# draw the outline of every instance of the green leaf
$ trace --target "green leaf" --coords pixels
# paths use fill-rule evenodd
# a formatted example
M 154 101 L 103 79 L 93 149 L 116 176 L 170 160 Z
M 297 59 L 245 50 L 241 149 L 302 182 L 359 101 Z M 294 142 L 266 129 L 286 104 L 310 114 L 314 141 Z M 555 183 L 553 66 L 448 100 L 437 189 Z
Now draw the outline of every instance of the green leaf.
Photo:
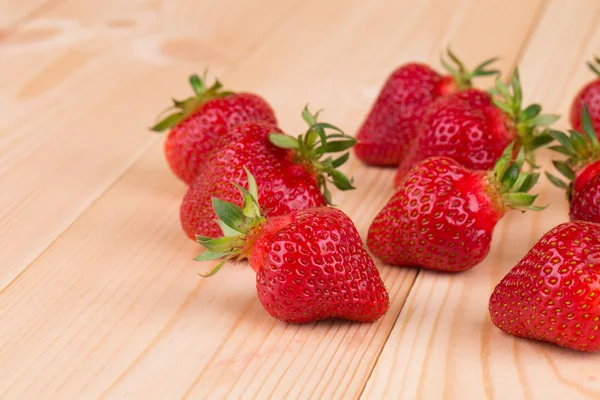
M 546 145 L 554 141 L 554 138 L 549 134 L 544 132 L 534 137 L 533 141 L 531 143 L 531 148 L 536 149 Z
M 460 71 L 464 71 L 465 69 L 464 65 L 460 59 L 456 56 L 454 52 L 453 53 L 450 47 L 448 47 L 447 50 L 447 54 L 451 60 L 453 62 L 458 66 L 459 70 Z
M 600 146 L 599 141 L 592 122 L 587 105 L 583 103 L 581 119 L 582 128 L 584 132 L 591 142 L 594 149 L 598 149 Z
M 515 183 L 518 177 L 520 172 L 520 168 L 519 167 L 516 163 L 511 163 L 513 164 L 510 164 L 500 180 L 503 186 L 506 190 L 510 189 Z
M 566 151 L 568 151 L 570 155 L 576 155 L 576 154 L 570 141 L 569 137 L 564 133 L 560 131 L 554 130 L 549 130 L 548 133 L 558 141 Z
M 218 219 L 213 220 L 218 224 L 221 229 L 225 237 L 237 236 L 242 234 L 243 233 L 239 231 L 232 228 L 228 226 L 222 221 Z
M 511 78 L 511 83 L 513 91 L 514 105 L 516 109 L 520 109 L 521 108 L 522 100 L 522 92 L 519 74 L 519 71 L 517 67 L 515 67 L 513 73 L 512 80 Z
M 351 181 L 341 172 L 337 170 L 332 170 L 330 174 L 334 184 L 338 189 L 343 190 L 349 190 L 354 189 L 354 186 L 353 186 Z
M 525 208 L 526 210 L 535 211 L 542 211 L 546 209 L 548 205 L 542 206 L 532 205 L 530 205 L 522 208 Z
M 212 252 L 225 253 L 231 253 L 234 249 L 236 242 L 236 237 L 225 237 L 213 238 L 196 236 L 196 241 L 208 250 Z
M 214 239 L 215 238 L 205 236 L 197 235 L 195 235 L 196 239 L 197 242 L 203 245 L 204 245 L 204 243 L 208 242 Z
M 533 195 L 526 193 L 518 192 L 516 193 L 509 193 L 504 195 L 505 201 L 510 205 L 514 207 L 524 207 L 531 206 L 534 202 L 538 195 Z
M 257 201 L 258 201 L 258 187 L 256 181 L 254 177 L 246 167 L 244 167 L 244 169 L 247 175 L 248 185 L 248 191 L 253 198 Z
M 519 191 L 527 193 L 528 192 L 536 185 L 539 179 L 540 175 L 539 173 L 522 173 L 522 176 L 525 176 L 525 178 L 520 186 Z
M 547 172 L 545 172 L 546 177 L 549 179 L 552 184 L 562 189 L 567 190 L 568 188 L 568 184 L 563 181 L 562 180 Z
M 553 146 L 547 147 L 551 150 L 567 156 L 571 156 L 571 153 L 561 145 L 555 145 L 557 146 Z
M 491 69 L 493 70 L 475 70 L 472 74 L 473 77 L 477 77 L 486 76 L 496 75 L 500 73 L 500 71 L 495 69 Z
M 520 173 L 517 178 L 517 179 L 513 185 L 509 190 L 511 192 L 520 192 L 523 190 L 520 190 L 520 189 L 524 183 L 528 175 L 523 173 Z
M 184 117 L 184 113 L 180 112 L 172 114 L 157 123 L 157 124 L 150 128 L 153 131 L 162 132 L 173 127 L 178 124 L 182 121 Z
M 571 168 L 565 162 L 559 161 L 553 161 L 553 164 L 556 169 L 568 179 L 572 181 L 573 180 L 575 179 L 575 174 Z
M 511 162 L 513 153 L 514 146 L 514 142 L 511 142 L 504 150 L 500 158 L 496 162 L 493 169 L 496 177 L 500 179 L 509 163 Z
M 205 90 L 205 86 L 200 78 L 197 74 L 194 74 L 189 77 L 189 82 L 193 89 L 196 94 L 198 95 L 202 94 Z
M 560 115 L 545 114 L 541 114 L 527 121 L 528 126 L 547 126 L 551 125 L 560 119 Z
M 501 178 L 510 162 L 511 162 L 511 157 L 507 156 L 504 155 L 497 160 L 495 165 L 494 168 L 494 175 L 499 179 Z
M 351 153 L 347 152 L 346 153 L 330 162 L 333 168 L 337 168 L 344 164 L 349 158 L 350 154 Z
M 449 63 L 445 60 L 444 56 L 442 55 L 440 58 L 440 62 L 444 68 L 445 69 L 453 76 L 456 77 L 459 75 L 458 71 Z
M 243 206 L 242 208 L 244 216 L 252 219 L 256 219 L 261 215 L 257 200 L 243 187 L 236 183 L 232 183 L 240 192 L 243 198 Z M 244 220 L 243 226 L 247 226 Z
M 339 128 L 331 124 L 322 122 L 321 122 L 314 124 L 309 128 L 314 129 L 330 129 L 340 133 L 341 134 L 345 137 L 350 137 L 352 136 L 345 135 L 343 131 Z
M 542 107 L 538 104 L 531 104 L 521 112 L 521 120 L 529 120 L 535 117 L 540 114 Z
M 271 143 L 278 147 L 286 149 L 296 149 L 296 150 L 300 149 L 300 144 L 298 140 L 290 136 L 283 134 L 273 133 L 269 133 L 269 139 Z
M 198 256 L 193 259 L 196 261 L 208 261 L 212 260 L 219 259 L 228 255 L 228 253 L 213 252 L 209 250 L 206 250 Z
M 570 131 L 571 135 L 571 143 L 576 153 L 581 155 L 586 154 L 590 151 L 590 144 L 587 138 L 583 135 L 576 131 Z
M 597 75 L 600 76 L 600 69 L 596 68 L 598 67 L 593 64 L 594 63 L 588 62 L 587 64 L 590 69 Z
M 317 149 L 314 149 L 314 153 L 318 160 L 324 153 L 325 149 L 325 147 L 327 144 L 328 138 L 322 126 L 318 126 L 321 124 L 314 124 L 309 128 L 309 132 L 313 131 L 317 133 L 320 139 L 320 147 L 319 145 Z
M 217 198 L 212 198 L 212 204 L 215 212 L 219 219 L 225 223 L 226 225 L 235 230 L 242 231 L 244 230 L 244 220 L 243 216 L 244 214 L 242 208 L 232 203 L 221 200 Z
M 504 99 L 508 101 L 510 100 L 511 102 L 511 96 L 508 87 L 504 84 L 502 82 L 498 77 L 495 82 L 495 87 L 498 92 Z
M 320 137 L 317 131 L 313 130 L 309 130 L 304 136 L 304 142 L 307 148 L 312 148 L 314 145 L 317 139 Z
M 499 70 L 494 69 L 490 70 L 486 70 L 486 67 L 493 63 L 494 63 L 500 59 L 496 57 L 493 58 L 489 59 L 478 65 L 471 75 L 474 77 L 479 76 L 487 76 L 497 74 L 499 74 Z
M 513 113 L 513 108 L 509 105 L 506 103 L 502 102 L 497 99 L 493 98 L 492 101 L 495 106 L 503 111 L 507 114 L 512 115 Z
M 301 115 L 302 115 L 302 119 L 310 126 L 311 126 L 317 123 L 315 116 L 311 113 L 310 112 L 308 108 L 308 103 L 304 108 Z
M 330 153 L 339 152 L 350 149 L 353 146 L 357 143 L 357 140 L 353 138 L 348 138 L 350 139 L 330 142 L 326 143 L 324 152 L 326 153 Z
M 518 152 L 514 162 L 518 166 L 519 170 L 521 169 L 525 162 L 525 149 L 522 147 L 521 147 Z
M 323 176 L 319 176 L 319 189 L 321 190 L 328 205 L 332 205 L 332 198 L 331 193 L 329 190 L 327 186 L 327 182 Z
M 206 278 L 210 277 L 216 274 L 232 257 L 233 256 L 230 256 L 224 259 L 215 266 L 208 274 L 204 274 L 198 273 L 199 276 Z

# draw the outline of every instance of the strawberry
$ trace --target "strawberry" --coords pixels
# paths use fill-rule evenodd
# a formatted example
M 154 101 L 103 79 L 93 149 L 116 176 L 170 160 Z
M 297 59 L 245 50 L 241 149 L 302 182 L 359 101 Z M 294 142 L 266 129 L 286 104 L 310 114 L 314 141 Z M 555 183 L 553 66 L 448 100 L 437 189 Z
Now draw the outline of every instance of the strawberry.
M 490 170 L 508 144 L 517 139 L 518 147 L 525 147 L 527 161 L 535 166 L 534 151 L 552 140 L 550 135 L 538 131 L 537 127 L 551 124 L 557 120 L 557 116 L 540 114 L 541 106 L 533 104 L 522 110 L 521 82 L 516 68 L 509 86 L 496 80 L 495 98 L 485 92 L 475 89 L 471 89 L 449 95 L 438 99 L 429 106 L 417 133 L 417 137 L 411 146 L 410 155 L 400 164 L 393 183 L 397 188 L 406 174 L 416 163 L 430 157 L 439 156 L 450 157 L 467 168 L 478 170 Z
M 520 172 L 525 160 L 524 149 L 519 150 L 516 160 L 512 161 L 513 147 L 511 143 L 491 171 L 469 170 L 449 157 L 434 157 L 423 161 L 412 169 L 397 191 L 376 217 L 369 228 L 367 244 L 372 253 L 386 263 L 401 266 L 416 266 L 436 270 L 456 272 L 466 270 L 480 263 L 488 254 L 493 231 L 496 224 L 509 209 L 540 209 L 532 204 L 537 196 L 526 194 L 537 182 L 539 174 Z
M 573 100 L 570 111 L 570 121 L 573 129 L 579 132 L 582 132 L 581 110 L 584 103 L 587 104 L 593 125 L 596 131 L 600 131 L 600 57 L 596 56 L 595 59 L 595 64 L 589 61 L 588 65 L 593 72 L 597 75 L 597 78 L 584 86 L 577 94 Z
M 560 188 L 565 189 L 567 193 L 567 198 L 570 204 L 570 220 L 582 220 L 600 223 L 600 144 L 586 104 L 583 104 L 582 109 L 581 124 L 584 135 L 574 130 L 570 130 L 568 135 L 562 132 L 553 130 L 549 132 L 560 144 L 556 146 L 552 146 L 551 149 L 569 157 L 566 161 L 553 161 L 555 168 L 570 181 L 569 184 L 550 174 L 546 173 L 551 182 Z
M 590 352 L 600 351 L 600 225 L 583 221 L 574 221 L 558 225 L 543 236 L 517 265 L 511 269 L 494 290 L 489 301 L 489 309 L 492 321 L 499 329 L 512 335 L 544 341 L 575 350 Z
M 247 190 L 236 184 L 243 197 L 243 207 L 214 198 L 212 202 L 225 236 L 215 239 L 198 235 L 197 239 L 207 250 L 195 259 L 201 261 L 224 258 L 207 276 L 213 275 L 229 260 L 247 258 L 256 275 L 256 286 L 259 300 L 268 313 L 279 320 L 294 323 L 304 323 L 332 318 L 368 322 L 378 320 L 389 308 L 389 297 L 378 271 L 363 245 L 359 234 L 350 218 L 341 211 L 330 207 L 319 207 L 299 210 L 283 216 L 267 218 L 261 213 L 257 199 L 259 191 L 252 175 L 247 171 Z
M 383 166 L 397 166 L 404 158 L 426 108 L 437 98 L 471 87 L 472 81 L 475 77 L 495 74 L 499 71 L 485 69 L 497 59 L 490 59 L 477 66 L 473 72 L 468 71 L 460 60 L 448 49 L 448 56 L 457 66 L 453 66 L 442 58 L 442 64 L 451 73 L 444 76 L 425 64 L 415 63 L 406 64 L 393 71 L 386 81 L 370 111 L 357 134 L 358 143 L 355 147 L 355 152 L 358 158 L 367 164 Z
M 325 205 L 331 202 L 331 195 L 327 184 L 328 180 L 341 190 L 353 189 L 352 182 L 343 174 L 336 169 L 348 159 L 349 151 L 333 161 L 330 157 L 324 158 L 329 153 L 347 150 L 356 142 L 354 138 L 345 135 L 337 128 L 329 124 L 316 122 L 316 117 L 305 108 L 302 115 L 304 119 L 309 125 L 307 132 L 297 138 L 285 135 L 275 125 L 264 122 L 248 122 L 237 125 L 225 136 L 206 162 L 206 166 L 199 174 L 195 182 L 189 187 L 181 205 L 180 216 L 183 229 L 190 238 L 194 239 L 196 235 L 216 237 L 220 235 L 221 230 L 214 220 L 215 216 L 211 206 L 211 198 L 215 197 L 241 205 L 241 201 L 235 188 L 229 182 L 245 186 L 246 182 L 245 166 L 253 173 L 260 185 L 259 197 L 267 216 L 275 216 L 284 215 L 296 210 Z M 326 128 L 336 133 L 326 133 Z
M 273 124 L 277 123 L 275 115 L 269 104 L 261 97 L 251 93 L 236 93 L 228 91 L 221 91 L 222 85 L 218 80 L 210 88 L 206 88 L 202 80 L 196 75 L 191 75 L 190 82 L 195 95 L 182 101 L 173 100 L 174 105 L 168 110 L 176 110 L 150 129 L 160 132 L 170 129 L 164 145 L 165 156 L 171 169 L 179 178 L 188 184 L 192 183 L 202 167 L 209 154 L 222 136 L 238 123 L 246 121 L 266 121 Z

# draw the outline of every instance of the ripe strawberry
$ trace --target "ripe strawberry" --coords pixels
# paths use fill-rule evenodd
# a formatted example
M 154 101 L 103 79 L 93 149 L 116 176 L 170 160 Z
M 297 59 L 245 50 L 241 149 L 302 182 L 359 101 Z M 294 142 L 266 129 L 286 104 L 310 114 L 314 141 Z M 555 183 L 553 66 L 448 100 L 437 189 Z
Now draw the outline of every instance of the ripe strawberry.
M 349 152 L 334 160 L 329 157 L 322 159 L 329 153 L 347 150 L 356 142 L 354 138 L 345 135 L 337 128 L 331 125 L 317 122 L 315 117 L 305 108 L 302 116 L 309 125 L 308 131 L 297 139 L 283 134 L 275 125 L 264 122 L 248 122 L 237 125 L 225 136 L 206 162 L 206 166 L 199 174 L 195 182 L 189 187 L 181 205 L 180 216 L 183 229 L 190 238 L 194 239 L 196 235 L 216 237 L 220 235 L 221 230 L 214 220 L 215 216 L 211 206 L 211 198 L 215 197 L 241 205 L 237 190 L 229 182 L 245 186 L 246 182 L 245 166 L 254 174 L 260 186 L 259 198 L 267 216 L 275 216 L 284 215 L 296 210 L 325 205 L 331 202 L 331 195 L 327 186 L 328 180 L 341 190 L 353 189 L 352 182 L 343 174 L 335 169 L 348 160 Z M 327 135 L 325 129 L 331 129 L 337 133 Z
M 398 190 L 376 217 L 369 228 L 367 244 L 372 253 L 386 263 L 402 266 L 417 266 L 430 269 L 455 272 L 465 270 L 479 264 L 488 254 L 493 230 L 496 224 L 509 209 L 540 209 L 532 204 L 537 196 L 526 194 L 537 182 L 539 174 L 520 172 L 525 160 L 524 149 L 519 150 L 516 160 L 512 161 L 513 147 L 511 143 L 491 171 L 478 171 L 467 169 L 449 157 L 433 157 L 419 163 L 407 176 Z
M 582 132 L 581 110 L 584 103 L 589 107 L 589 111 L 593 125 L 596 131 L 600 131 L 600 57 L 596 56 L 595 59 L 595 64 L 589 61 L 588 65 L 593 72 L 597 75 L 597 78 L 584 86 L 576 95 L 572 103 L 570 113 L 570 121 L 574 130 Z
M 535 165 L 534 151 L 552 140 L 550 135 L 538 131 L 537 127 L 551 124 L 559 118 L 556 116 L 540 114 L 541 106 L 533 104 L 522 110 L 522 97 L 520 80 L 516 68 L 509 85 L 504 85 L 497 79 L 495 91 L 499 98 L 494 98 L 487 93 L 476 89 L 467 90 L 440 98 L 430 105 L 417 133 L 417 137 L 411 146 L 410 155 L 400 164 L 394 180 L 394 185 L 398 187 L 404 177 L 416 163 L 430 157 L 443 156 L 451 158 L 467 168 L 477 170 L 490 170 L 508 144 L 517 139 L 518 147 L 524 147 L 527 160 L 531 165 Z
M 600 223 L 600 143 L 593 126 L 587 106 L 583 104 L 581 117 L 582 129 L 585 135 L 573 130 L 569 131 L 570 135 L 557 131 L 550 131 L 550 134 L 561 144 L 550 148 L 569 157 L 566 161 L 553 161 L 555 168 L 571 182 L 568 184 L 551 174 L 545 173 L 554 185 L 566 190 L 570 206 L 570 220 L 582 220 Z
M 190 82 L 195 95 L 182 101 L 173 100 L 174 105 L 170 109 L 175 111 L 152 127 L 154 131 L 160 132 L 171 129 L 164 144 L 165 155 L 168 163 L 173 172 L 187 184 L 191 184 L 202 167 L 206 159 L 221 137 L 237 124 L 246 121 L 264 121 L 276 124 L 276 117 L 270 105 L 261 97 L 251 93 L 236 93 L 228 91 L 221 91 L 222 86 L 218 80 L 210 88 L 206 88 L 202 80 L 196 75 L 191 75 Z
M 214 198 L 212 202 L 225 236 L 217 239 L 198 236 L 197 241 L 208 249 L 195 260 L 203 261 L 226 257 L 206 276 L 210 276 L 218 271 L 227 260 L 246 258 L 257 274 L 256 283 L 259 300 L 268 313 L 279 320 L 294 323 L 303 323 L 332 318 L 369 322 L 379 319 L 389 308 L 389 297 L 378 271 L 363 245 L 360 236 L 350 218 L 337 208 L 319 207 L 296 211 L 287 215 L 268 219 L 261 214 L 257 199 L 259 190 L 252 175 L 248 172 L 248 190 L 236 185 L 243 195 L 243 207 Z
M 460 60 L 448 49 L 448 55 L 456 67 L 442 59 L 442 64 L 451 74 L 442 75 L 425 64 L 415 63 L 406 64 L 393 71 L 384 84 L 378 97 L 357 134 L 358 143 L 355 147 L 355 152 L 358 158 L 367 164 L 383 166 L 397 166 L 404 158 L 426 109 L 436 98 L 471 87 L 471 80 L 476 77 L 495 74 L 499 71 L 485 69 L 497 59 L 490 59 L 477 66 L 473 72 L 468 71 Z
M 492 321 L 499 329 L 513 335 L 544 341 L 575 350 L 590 352 L 600 350 L 600 258 L 600 225 L 582 221 L 562 223 L 543 236 L 528 253 L 502 280 L 496 287 L 491 296 L 489 306 Z

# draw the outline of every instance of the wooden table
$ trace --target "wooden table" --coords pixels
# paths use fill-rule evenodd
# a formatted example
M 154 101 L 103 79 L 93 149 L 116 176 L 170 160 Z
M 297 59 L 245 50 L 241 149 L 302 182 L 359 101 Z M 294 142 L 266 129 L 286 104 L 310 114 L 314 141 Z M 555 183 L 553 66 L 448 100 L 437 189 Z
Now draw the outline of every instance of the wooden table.
M 497 225 L 491 255 L 479 266 L 463 274 L 450 275 L 379 265 L 393 304 L 384 318 L 373 324 L 330 322 L 297 326 L 278 322 L 267 315 L 256 299 L 253 271 L 244 263 L 227 267 L 207 281 L 195 275 L 206 267 L 191 260 L 201 249 L 181 232 L 177 210 L 186 187 L 169 172 L 162 154 L 162 138 L 146 129 L 171 98 L 188 95 L 187 75 L 207 68 L 231 89 L 256 91 L 272 102 L 284 130 L 293 134 L 304 128 L 299 114 L 305 103 L 325 110 L 323 118 L 354 134 L 389 71 L 405 61 L 422 60 L 439 67 L 438 56 L 449 42 L 469 65 L 498 54 L 505 77 L 515 64 L 519 64 L 527 102 L 541 102 L 547 111 L 565 114 L 576 90 L 593 76 L 583 63 L 600 51 L 600 2 L 594 0 L 426 1 L 220 0 L 0 0 L 0 399 L 217 399 L 221 398 L 510 399 L 600 399 L 600 355 L 586 355 L 505 335 L 491 325 L 486 304 L 494 286 L 544 232 L 567 218 L 564 196 L 542 178 L 540 202 L 552 204 L 542 213 L 510 213 Z M 344 169 L 357 180 L 357 191 L 335 194 L 339 206 L 353 218 L 364 238 L 370 222 L 391 194 L 392 170 L 368 168 L 353 160 Z M 566 117 L 557 126 L 567 127 Z

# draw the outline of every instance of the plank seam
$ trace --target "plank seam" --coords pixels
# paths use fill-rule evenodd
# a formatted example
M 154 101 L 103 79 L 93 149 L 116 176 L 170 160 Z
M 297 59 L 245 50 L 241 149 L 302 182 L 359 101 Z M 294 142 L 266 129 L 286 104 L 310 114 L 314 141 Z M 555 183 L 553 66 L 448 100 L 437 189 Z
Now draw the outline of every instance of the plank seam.
M 400 306 L 399 311 L 383 343 L 383 344 L 375 355 L 373 363 L 370 370 L 366 376 L 361 388 L 358 393 L 357 399 L 362 398 L 367 385 L 371 379 L 371 377 L 382 353 L 385 348 L 398 321 L 401 315 L 405 305 L 418 278 L 422 270 L 418 269 L 414 278 L 413 278 L 404 300 Z
M 51 248 L 54 243 L 58 241 L 69 228 L 79 220 L 83 214 L 84 214 L 111 189 L 119 182 L 123 179 L 126 174 L 131 170 L 136 163 L 149 152 L 154 142 L 152 139 L 146 147 L 131 158 L 130 162 L 117 177 L 94 197 L 90 199 L 89 204 L 82 206 L 84 207 L 78 215 L 74 217 L 72 221 L 68 223 L 61 233 L 52 239 L 39 254 L 35 257 L 16 275 L 0 289 L 0 296 L 12 285 L 39 259 Z M 224 75 L 228 75 L 234 72 L 237 65 L 242 64 L 257 51 L 273 31 L 277 31 L 289 19 L 292 14 L 303 2 L 297 1 L 295 7 L 290 7 L 283 17 L 262 35 L 243 52 L 239 59 L 235 61 L 232 65 L 226 68 Z M 53 8 L 65 0 L 50 0 L 26 15 L 32 19 Z M 0 36 L 0 42 L 11 35 L 14 31 L 4 36 Z
M 29 262 L 30 263 L 26 266 L 8 282 L 2 287 L 0 287 L 0 297 L 13 284 L 33 265 L 49 251 L 49 250 L 87 211 L 91 207 L 96 203 L 113 187 L 124 178 L 124 177 L 134 166 L 144 154 L 149 151 L 156 139 L 151 139 L 145 147 L 135 156 L 131 160 L 129 164 L 125 166 L 122 172 L 118 174 L 116 178 L 111 183 L 107 184 L 105 188 L 100 190 L 96 195 L 91 197 L 89 203 L 83 206 L 84 207 L 81 212 L 70 221 L 60 233 L 49 242 L 43 250 Z
M 538 7 L 524 36 L 520 46 L 517 52 L 511 67 L 511 71 L 512 70 L 519 65 L 520 61 L 525 53 L 528 46 L 533 35 L 548 7 L 548 0 L 543 0 L 541 4 Z M 510 80 L 510 74 L 505 77 L 506 81 Z

